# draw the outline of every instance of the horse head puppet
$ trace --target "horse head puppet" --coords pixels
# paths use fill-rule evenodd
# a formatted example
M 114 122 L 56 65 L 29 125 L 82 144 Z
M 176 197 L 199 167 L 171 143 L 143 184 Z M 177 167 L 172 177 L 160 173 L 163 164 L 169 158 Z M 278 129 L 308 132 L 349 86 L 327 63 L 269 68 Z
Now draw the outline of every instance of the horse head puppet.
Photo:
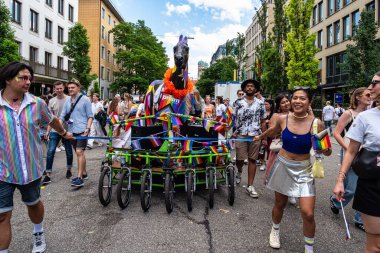
M 178 43 L 174 46 L 173 50 L 174 56 L 174 60 L 175 64 L 174 71 L 171 77 L 171 81 L 173 82 L 176 89 L 181 90 L 186 89 L 188 77 L 188 65 L 189 49 L 187 41 L 188 40 L 186 36 L 180 35 Z

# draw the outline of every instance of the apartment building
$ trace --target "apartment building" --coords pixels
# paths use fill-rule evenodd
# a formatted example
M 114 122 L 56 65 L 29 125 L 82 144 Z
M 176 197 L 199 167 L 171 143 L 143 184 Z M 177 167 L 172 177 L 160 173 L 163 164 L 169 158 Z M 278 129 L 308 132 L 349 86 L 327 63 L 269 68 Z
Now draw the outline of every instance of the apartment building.
M 198 70 L 197 79 L 200 79 L 202 74 L 203 74 L 204 70 L 204 69 L 209 67 L 209 64 L 204 61 L 200 60 L 199 62 L 198 60 Z
M 79 22 L 86 28 L 90 43 L 90 56 L 92 69 L 91 72 L 97 75 L 101 91 L 101 96 L 103 99 L 107 99 L 111 97 L 110 86 L 114 79 L 114 72 L 118 70 L 115 55 L 117 51 L 117 46 L 114 41 L 113 36 L 110 32 L 115 26 L 124 21 L 121 15 L 109 0 L 79 0 Z
M 380 10 L 379 7 L 380 0 L 316 0 L 313 10 L 310 32 L 316 34 L 316 40 L 315 44 L 320 50 L 315 56 L 319 61 L 318 83 L 326 99 L 333 100 L 334 93 L 339 91 L 346 83 L 348 76 L 340 67 L 340 63 L 344 62 L 346 57 L 346 46 L 350 43 L 349 38 L 354 34 L 356 25 L 358 26 L 360 18 L 360 13 L 364 10 L 374 9 L 377 23 L 379 19 Z M 379 31 L 376 38 L 380 38 L 380 33 Z
M 221 59 L 225 56 L 226 52 L 226 43 L 223 44 L 218 46 L 217 50 L 215 52 L 212 56 L 210 63 L 210 65 L 213 65 L 217 60 Z
M 256 47 L 263 41 L 262 35 L 262 31 L 258 21 L 258 17 L 260 12 L 262 11 L 262 6 L 255 14 L 252 19 L 252 22 L 248 28 L 245 33 L 245 49 L 247 57 L 245 68 L 246 78 L 254 78 L 254 72 L 252 69 L 256 62 L 256 57 L 255 55 L 256 51 Z M 267 32 L 267 37 L 272 31 L 274 24 L 274 0 L 267 0 L 267 26 L 268 24 Z
M 31 66 L 35 72 L 35 77 L 30 92 L 36 95 L 45 94 L 49 88 L 52 92 L 52 84 L 56 81 L 67 81 L 70 77 L 70 60 L 62 54 L 64 43 L 68 38 L 68 31 L 78 19 L 78 0 L 4 0 L 11 13 L 11 25 L 15 32 L 15 39 L 19 46 L 19 52 L 22 57 L 22 61 Z

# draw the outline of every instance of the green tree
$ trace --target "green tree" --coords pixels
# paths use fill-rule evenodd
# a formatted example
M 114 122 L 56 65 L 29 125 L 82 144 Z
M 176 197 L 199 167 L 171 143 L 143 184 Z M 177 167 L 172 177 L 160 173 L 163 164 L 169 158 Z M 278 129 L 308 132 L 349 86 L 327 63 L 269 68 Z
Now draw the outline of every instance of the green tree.
M 253 72 L 255 73 L 254 78 L 260 82 L 261 82 L 261 76 L 265 67 L 263 63 L 264 54 L 269 45 L 267 42 L 267 31 L 268 27 L 267 20 L 267 3 L 265 0 L 261 0 L 261 7 L 259 11 L 258 12 L 258 23 L 261 30 L 260 37 L 261 35 L 261 42 L 256 48 L 255 53 L 256 61 L 253 66 Z M 263 87 L 265 87 L 265 84 L 263 84 Z
M 3 0 L 0 0 L 0 56 L 0 68 L 1 68 L 8 63 L 12 61 L 19 61 L 21 58 L 18 51 L 18 46 L 16 42 L 14 40 L 14 33 L 10 25 L 10 14 L 8 9 Z
M 379 27 L 376 23 L 374 10 L 370 11 L 363 11 L 358 26 L 355 31 L 355 35 L 350 39 L 353 41 L 353 45 L 348 45 L 346 51 L 347 56 L 346 61 L 342 66 L 345 72 L 348 73 L 348 80 L 347 82 L 351 88 L 359 87 L 368 85 L 375 73 L 379 71 L 380 61 L 380 46 L 376 41 L 376 35 Z
M 232 57 L 235 61 L 237 64 L 237 80 L 241 80 L 239 79 L 244 76 L 245 62 L 247 57 L 245 54 L 245 37 L 243 33 L 237 32 L 237 37 L 231 40 L 227 40 L 226 45 L 225 53 L 224 55 L 228 57 Z
M 77 23 L 69 29 L 68 41 L 64 43 L 63 54 L 73 60 L 72 67 L 72 71 L 77 79 L 81 84 L 84 90 L 87 90 L 92 80 L 96 79 L 96 75 L 90 75 L 91 67 L 91 61 L 89 55 L 90 42 L 87 36 L 87 31 L 82 24 Z
M 197 87 L 202 96 L 209 95 L 214 95 L 215 83 L 219 81 L 228 81 L 233 79 L 233 75 L 234 71 L 238 67 L 236 62 L 233 57 L 229 56 L 218 60 L 208 68 L 205 69 L 200 79 L 197 83 Z
M 111 90 L 125 90 L 129 92 L 144 93 L 150 83 L 154 80 L 163 79 L 165 71 L 168 67 L 168 59 L 162 42 L 159 42 L 152 32 L 150 28 L 146 26 L 144 21 L 140 20 L 135 24 L 130 22 L 126 23 L 121 23 L 118 25 L 111 31 L 114 35 L 114 39 L 120 49 L 118 51 L 115 56 L 119 65 L 119 71 L 115 73 L 115 82 L 111 84 Z
M 285 52 L 289 54 L 289 61 L 286 67 L 287 75 L 289 82 L 289 89 L 292 89 L 297 86 L 316 88 L 317 87 L 316 80 L 316 75 L 318 71 L 318 61 L 314 57 L 318 49 L 314 46 L 315 34 L 309 34 L 310 19 L 314 2 L 314 0 L 307 0 L 303 1 L 297 0 L 290 0 L 289 6 L 286 8 L 286 12 L 290 25 L 291 30 L 287 34 L 287 38 L 284 42 L 285 47 L 284 48 Z

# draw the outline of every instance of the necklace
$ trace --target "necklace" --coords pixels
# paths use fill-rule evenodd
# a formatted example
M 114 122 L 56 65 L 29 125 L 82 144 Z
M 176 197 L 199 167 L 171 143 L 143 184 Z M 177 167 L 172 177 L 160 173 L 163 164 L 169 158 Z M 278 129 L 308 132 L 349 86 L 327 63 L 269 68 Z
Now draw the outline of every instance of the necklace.
M 303 116 L 296 116 L 293 112 L 293 116 L 298 119 L 303 119 L 308 117 L 309 115 L 309 113 L 305 112 L 307 113 Z

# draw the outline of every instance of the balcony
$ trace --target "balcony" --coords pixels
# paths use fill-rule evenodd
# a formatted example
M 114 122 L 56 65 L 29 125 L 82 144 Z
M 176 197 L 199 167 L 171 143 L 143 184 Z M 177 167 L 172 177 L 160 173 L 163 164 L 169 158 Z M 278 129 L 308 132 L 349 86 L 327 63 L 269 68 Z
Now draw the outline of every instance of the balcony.
M 22 58 L 22 62 L 28 65 L 33 69 L 34 73 L 40 75 L 50 77 L 54 79 L 58 79 L 67 80 L 72 76 L 72 73 L 68 71 L 60 69 L 40 63 L 23 59 Z

